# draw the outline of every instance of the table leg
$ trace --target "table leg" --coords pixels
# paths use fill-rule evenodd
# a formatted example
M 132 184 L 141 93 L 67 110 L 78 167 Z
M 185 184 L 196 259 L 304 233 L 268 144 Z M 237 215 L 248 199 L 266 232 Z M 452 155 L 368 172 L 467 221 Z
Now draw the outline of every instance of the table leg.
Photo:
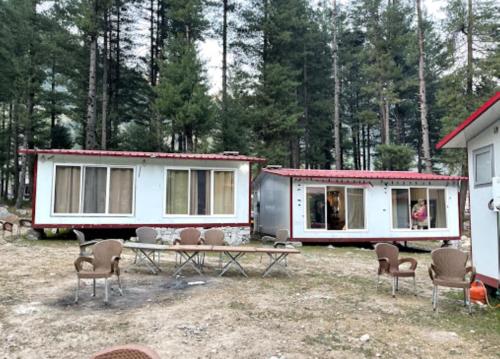
M 230 267 L 234 264 L 241 274 L 245 276 L 246 277 L 248 277 L 240 263 L 238 262 L 238 258 L 242 258 L 245 253 L 241 252 L 233 256 L 230 252 L 225 252 L 223 253 L 229 257 L 229 261 L 225 264 L 221 271 L 220 276 L 222 276 L 228 271 Z
M 153 274 L 158 274 L 158 272 L 161 272 L 161 268 L 156 264 L 154 260 L 150 258 L 150 257 L 146 252 L 145 250 L 141 249 L 138 250 L 144 255 L 144 257 L 148 260 L 145 262 L 148 267 L 152 270 Z M 154 254 L 154 251 L 153 252 Z
M 190 256 L 188 252 L 177 252 L 179 253 L 181 258 L 185 259 L 185 261 L 180 264 L 178 268 L 174 273 L 173 275 L 174 277 L 179 274 L 184 267 L 188 264 L 189 264 L 201 275 L 203 275 L 202 271 L 198 268 L 195 258 L 199 252 L 195 252 L 191 255 Z
M 275 265 L 279 265 L 284 269 L 286 274 L 290 277 L 290 273 L 286 267 L 287 267 L 286 259 L 288 255 L 288 253 L 284 253 L 278 254 L 275 256 L 271 253 L 267 253 L 270 258 L 271 262 L 266 269 L 263 274 L 262 277 L 264 277 L 269 274 L 271 270 Z

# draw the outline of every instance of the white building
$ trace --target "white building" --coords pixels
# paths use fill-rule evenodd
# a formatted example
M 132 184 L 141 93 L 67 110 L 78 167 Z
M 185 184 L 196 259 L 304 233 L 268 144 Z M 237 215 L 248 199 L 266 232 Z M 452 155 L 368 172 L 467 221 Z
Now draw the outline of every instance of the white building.
M 262 159 L 234 154 L 196 154 L 129 152 L 88 150 L 24 150 L 20 152 L 36 155 L 35 179 L 33 198 L 33 228 L 41 228 L 118 229 L 134 229 L 141 226 L 166 227 L 250 227 L 251 162 L 262 162 Z
M 468 155 L 471 224 L 472 258 L 480 279 L 491 287 L 500 287 L 500 224 L 499 220 L 500 198 L 500 177 L 495 177 L 500 175 L 500 91 L 495 95 L 437 144 L 437 148 L 467 148 Z
M 255 230 L 262 234 L 274 235 L 278 229 L 288 229 L 292 240 L 306 242 L 364 242 L 430 240 L 460 240 L 459 197 L 459 182 L 467 179 L 462 177 L 453 177 L 411 172 L 387 171 L 317 170 L 297 169 L 265 168 L 254 181 Z

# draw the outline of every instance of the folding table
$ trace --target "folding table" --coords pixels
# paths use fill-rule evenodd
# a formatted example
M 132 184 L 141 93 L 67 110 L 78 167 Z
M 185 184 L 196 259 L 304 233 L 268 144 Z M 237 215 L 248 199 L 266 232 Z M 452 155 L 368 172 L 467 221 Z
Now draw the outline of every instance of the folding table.
M 301 252 L 294 248 L 256 248 L 256 252 L 261 253 L 266 253 L 270 259 L 270 263 L 265 270 L 262 276 L 263 277 L 269 274 L 271 270 L 275 266 L 281 266 L 284 270 L 287 275 L 290 276 L 290 274 L 287 268 L 287 263 L 286 259 L 289 254 L 297 254 Z
M 157 264 L 149 255 L 151 252 L 168 250 L 166 249 L 170 246 L 165 245 L 145 243 L 142 243 L 126 241 L 123 246 L 130 249 L 136 253 L 141 253 L 146 259 L 145 263 L 148 267 L 154 274 L 158 274 L 158 272 L 161 272 L 161 268 Z

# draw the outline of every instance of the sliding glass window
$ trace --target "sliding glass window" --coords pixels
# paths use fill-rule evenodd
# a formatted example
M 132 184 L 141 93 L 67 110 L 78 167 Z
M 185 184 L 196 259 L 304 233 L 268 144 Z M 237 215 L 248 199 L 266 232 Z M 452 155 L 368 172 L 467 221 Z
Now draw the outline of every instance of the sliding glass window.
M 230 170 L 183 169 L 167 169 L 166 182 L 166 215 L 233 215 L 235 210 L 234 202 L 235 200 L 235 176 L 234 171 Z
M 59 214 L 79 213 L 80 209 L 80 192 L 81 170 L 79 166 L 56 166 L 55 174 L 54 193 L 54 199 L 53 212 Z
M 351 229 L 355 230 L 365 229 L 365 216 L 364 189 L 360 188 L 348 188 L 340 186 L 327 186 L 319 187 L 308 186 L 306 189 L 306 229 L 348 230 Z

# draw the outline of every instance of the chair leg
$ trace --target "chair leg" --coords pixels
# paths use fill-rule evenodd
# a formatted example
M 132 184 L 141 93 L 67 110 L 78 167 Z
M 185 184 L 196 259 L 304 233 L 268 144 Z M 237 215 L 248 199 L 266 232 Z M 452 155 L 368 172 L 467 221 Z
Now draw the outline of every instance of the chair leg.
M 123 296 L 123 292 L 121 282 L 120 276 L 118 274 L 117 277 L 118 285 L 120 296 Z
M 465 288 L 463 289 L 464 299 L 464 307 L 467 306 L 467 289 Z
M 470 297 L 470 289 L 466 289 L 468 304 L 469 315 L 470 314 L 472 314 L 472 305 Z
M 109 279 L 105 278 L 105 299 L 104 301 L 107 305 L 108 301 L 108 280 Z
M 75 298 L 75 303 L 78 303 L 79 297 L 80 280 L 80 278 L 77 278 L 77 284 Z
M 93 295 L 91 296 L 95 297 L 96 295 L 96 279 L 93 279 Z
M 398 277 L 393 277 L 392 284 L 392 296 L 395 297 L 396 283 L 396 278 Z
M 378 274 L 377 273 L 376 282 L 376 290 L 378 291 L 380 279 L 380 275 Z
M 433 287 L 435 288 L 435 294 L 433 310 L 436 311 L 437 311 L 438 305 L 438 299 L 439 295 L 438 286 Z
M 396 291 L 399 291 L 399 277 L 396 277 Z

